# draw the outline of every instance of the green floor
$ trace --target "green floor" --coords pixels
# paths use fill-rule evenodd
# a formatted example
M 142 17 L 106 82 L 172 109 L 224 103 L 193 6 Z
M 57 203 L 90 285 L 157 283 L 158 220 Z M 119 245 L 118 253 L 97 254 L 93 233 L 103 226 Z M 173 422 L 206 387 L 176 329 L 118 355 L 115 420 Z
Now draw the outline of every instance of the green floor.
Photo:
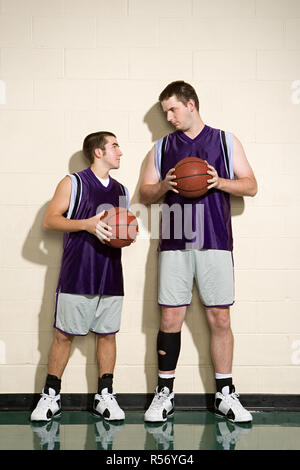
M 64 412 L 59 419 L 46 424 L 30 424 L 28 412 L 1 412 L 0 414 L 0 450 L 98 450 L 202 450 L 228 449 L 245 450 L 300 450 L 300 412 L 253 412 L 253 421 L 251 426 L 243 426 L 235 425 L 217 417 L 209 411 L 177 411 L 172 419 L 161 425 L 149 425 L 143 422 L 143 411 L 126 411 L 126 421 L 119 425 L 105 422 L 101 419 L 95 418 L 88 412 Z

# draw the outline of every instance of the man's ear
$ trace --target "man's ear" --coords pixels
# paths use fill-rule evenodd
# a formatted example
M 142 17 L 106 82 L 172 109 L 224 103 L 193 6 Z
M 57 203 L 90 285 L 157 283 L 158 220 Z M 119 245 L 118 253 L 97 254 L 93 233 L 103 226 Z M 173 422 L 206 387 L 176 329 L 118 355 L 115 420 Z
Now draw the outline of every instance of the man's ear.
M 194 111 L 195 109 L 195 103 L 193 99 L 189 99 L 188 103 L 187 101 L 187 106 L 190 112 Z
M 94 154 L 95 158 L 102 158 L 103 154 L 103 152 L 100 148 L 96 148 L 94 151 Z

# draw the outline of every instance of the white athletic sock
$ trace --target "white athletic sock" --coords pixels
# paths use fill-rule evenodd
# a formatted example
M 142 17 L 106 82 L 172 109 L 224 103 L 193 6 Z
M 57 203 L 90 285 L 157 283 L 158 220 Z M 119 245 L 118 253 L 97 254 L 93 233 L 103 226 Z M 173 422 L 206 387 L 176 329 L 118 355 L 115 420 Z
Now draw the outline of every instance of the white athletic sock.
M 159 373 L 158 376 L 161 378 L 166 378 L 164 379 L 173 378 L 175 377 L 175 374 L 163 374 Z
M 216 379 L 221 379 L 230 378 L 232 377 L 232 373 L 228 374 L 224 374 L 216 373 L 215 376 Z

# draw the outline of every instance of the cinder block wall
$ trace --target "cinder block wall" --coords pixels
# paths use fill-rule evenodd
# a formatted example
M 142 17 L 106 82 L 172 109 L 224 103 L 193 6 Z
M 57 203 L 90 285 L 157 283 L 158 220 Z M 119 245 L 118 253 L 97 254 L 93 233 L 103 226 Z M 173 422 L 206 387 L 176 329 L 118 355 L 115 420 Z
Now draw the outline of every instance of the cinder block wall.
M 116 133 L 123 151 L 121 169 L 112 174 L 129 188 L 134 208 L 138 204 L 137 188 L 146 155 L 154 141 L 169 131 L 157 103 L 158 94 L 170 81 L 181 79 L 191 82 L 199 93 L 201 116 L 207 124 L 233 132 L 242 142 L 259 183 L 259 194 L 253 199 L 232 199 L 236 278 L 236 302 L 232 310 L 232 325 L 235 336 L 234 375 L 238 390 L 243 393 L 300 394 L 300 232 L 299 211 L 300 95 L 300 2 L 296 0 L 159 0 L 0 0 L 0 148 L 1 162 L 0 209 L 2 222 L 0 260 L 0 393 L 31 393 L 40 391 L 47 371 L 47 357 L 53 334 L 54 295 L 61 256 L 61 235 L 44 231 L 41 226 L 44 212 L 59 180 L 67 173 L 83 169 L 86 165 L 80 152 L 84 137 L 90 132 L 106 129 Z M 156 382 L 156 360 L 155 345 L 160 313 L 156 301 L 157 265 L 156 240 L 151 240 L 147 231 L 147 211 L 140 211 L 139 216 L 141 236 L 135 245 L 122 251 L 126 292 L 121 330 L 118 336 L 118 354 L 114 389 L 120 393 L 151 393 Z M 174 390 L 183 393 L 214 392 L 214 381 L 209 352 L 209 333 L 196 290 L 183 330 L 182 348 Z M 63 379 L 63 393 L 93 393 L 96 387 L 95 337 L 91 334 L 74 341 L 71 358 Z

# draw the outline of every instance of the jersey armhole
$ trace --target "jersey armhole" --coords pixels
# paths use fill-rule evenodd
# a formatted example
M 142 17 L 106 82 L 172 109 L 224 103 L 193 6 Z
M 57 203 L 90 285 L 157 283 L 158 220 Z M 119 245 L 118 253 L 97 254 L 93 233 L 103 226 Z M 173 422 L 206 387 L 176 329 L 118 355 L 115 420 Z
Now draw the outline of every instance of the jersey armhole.
M 163 159 L 165 150 L 167 143 L 167 136 L 165 136 L 157 141 L 155 144 L 155 166 L 159 180 L 160 182 L 162 179 L 162 171 Z
M 235 179 L 233 168 L 233 134 L 229 132 L 224 131 L 220 131 L 221 142 L 223 154 L 225 165 L 229 179 Z
M 75 174 L 68 174 L 68 175 L 71 179 L 72 188 L 71 191 L 70 202 L 66 217 L 69 219 L 71 219 L 75 218 L 78 208 L 80 204 L 82 193 L 82 183 L 80 178 L 78 174 L 74 173 Z

